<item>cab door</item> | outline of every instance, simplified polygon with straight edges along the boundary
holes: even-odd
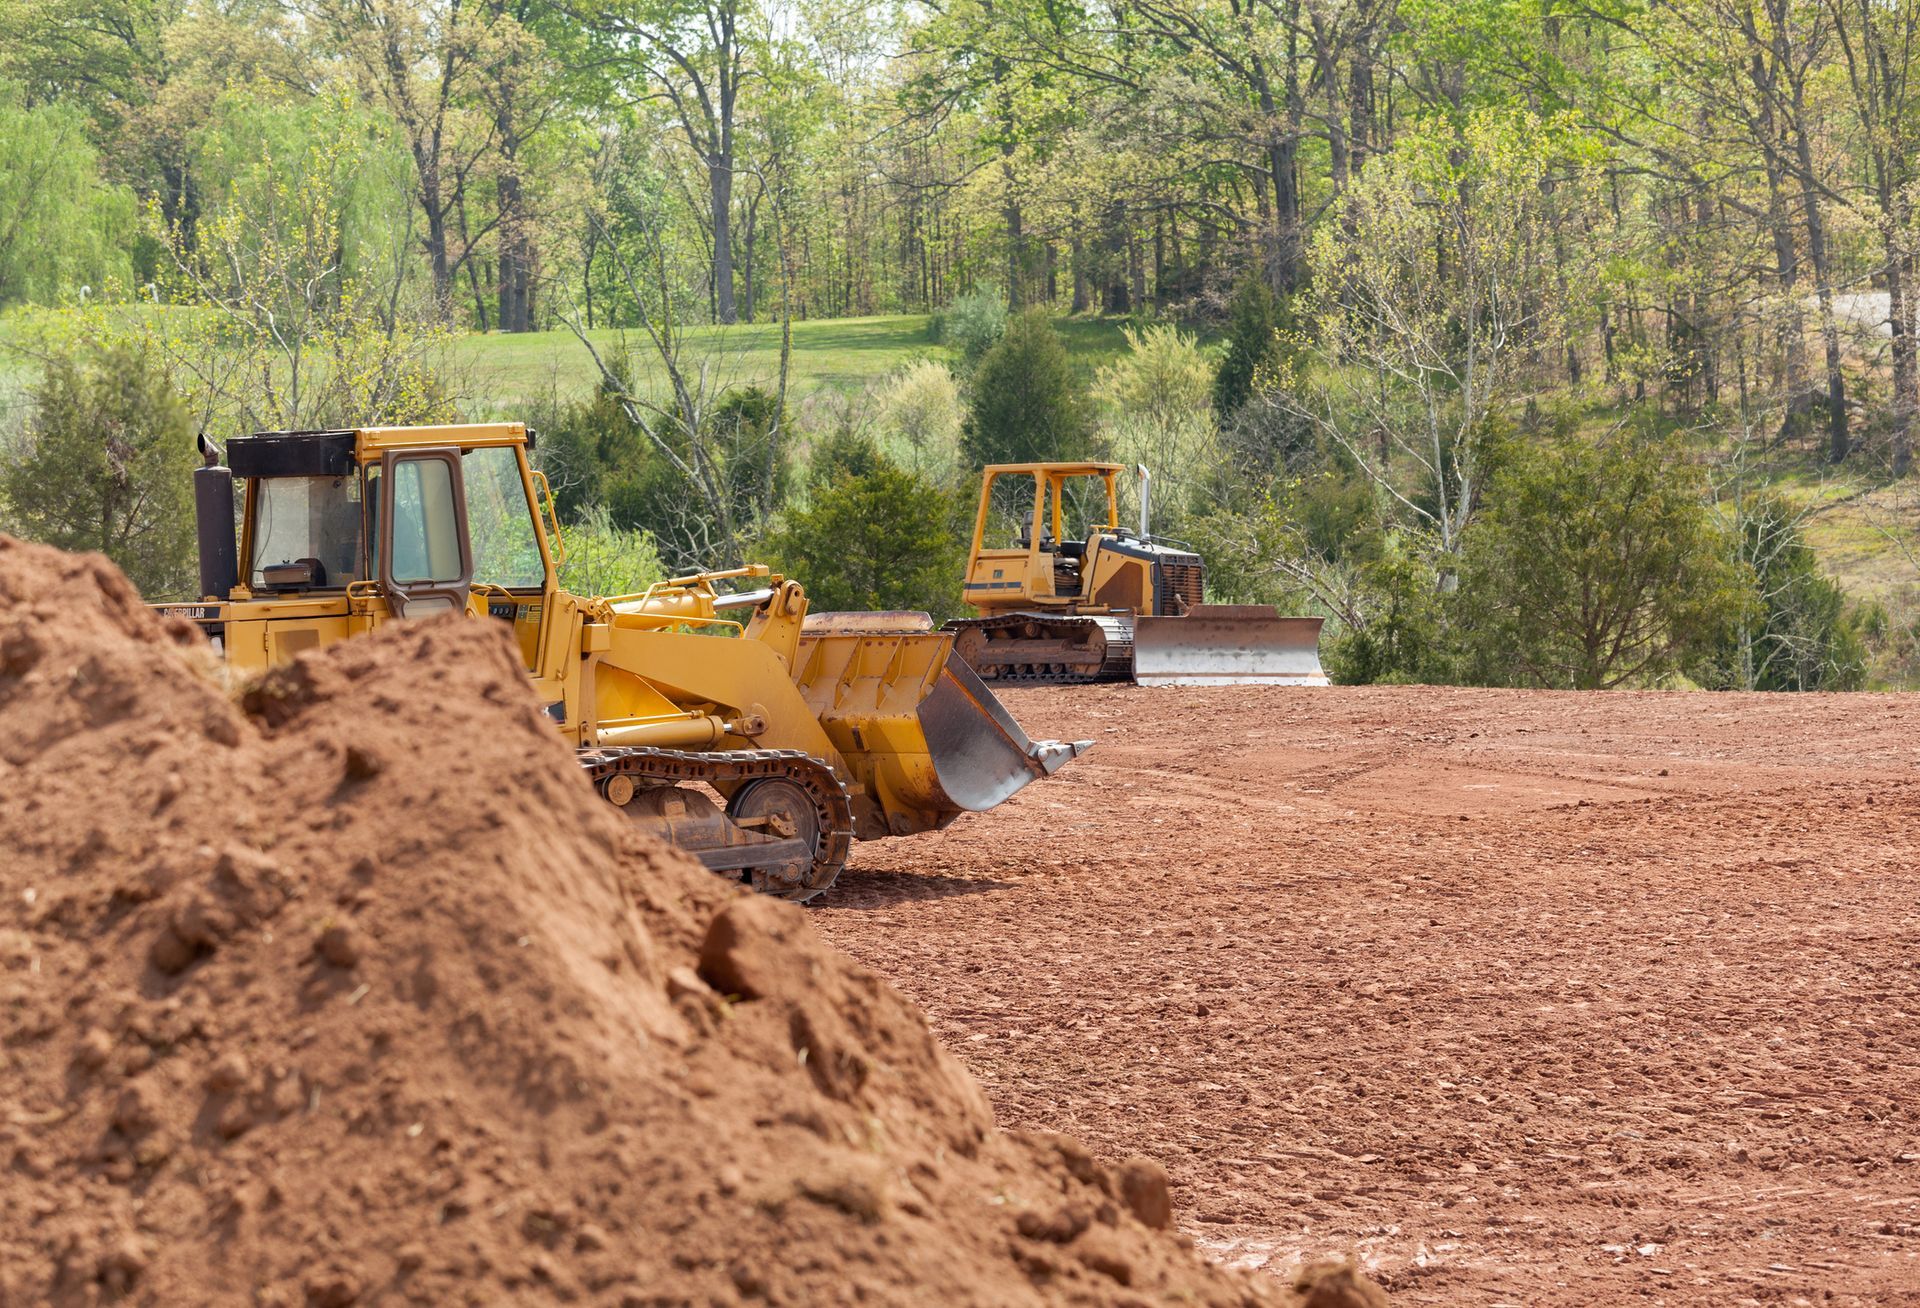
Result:
[[[460,450],[451,448],[386,451],[382,459],[378,490],[377,549],[380,581],[396,618],[412,619],[466,612],[473,575],[473,557],[468,527]]]

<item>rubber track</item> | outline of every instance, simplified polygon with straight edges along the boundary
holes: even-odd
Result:
[[[748,868],[755,890],[803,903],[828,890],[849,858],[853,834],[851,802],[845,787],[826,762],[798,750],[685,751],[643,747],[596,747],[578,751],[576,758],[595,786],[616,775],[625,775],[646,786],[674,786],[692,783],[733,784],[773,778],[799,783],[814,800],[821,839],[820,850],[807,874],[797,881],[780,876],[775,868]]]

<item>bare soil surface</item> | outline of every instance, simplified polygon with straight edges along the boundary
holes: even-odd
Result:
[[[744,893],[645,836],[595,795],[535,701],[499,624],[445,618],[309,652],[232,702],[194,632],[158,621],[109,563],[0,538],[0,1305],[543,1305],[924,1304],[1354,1308],[1382,1303],[1376,1289],[1336,1270],[1295,1291],[1206,1262],[1171,1225],[1166,1173],[1148,1159],[1101,1162],[1068,1137],[997,1130],[984,1095],[894,988],[822,941],[800,908]]]
[[[1149,1153],[1169,1165],[1184,1229],[1223,1261],[1276,1272],[1320,1255],[1355,1253],[1403,1304],[1920,1304],[1920,698],[1896,696],[1575,695],[1417,688],[1177,690],[1104,687],[1004,692],[1009,708],[1033,734],[1097,738],[1098,749],[1003,808],[927,838],[869,844],[811,917],[826,936],[906,990],[988,1091],[1003,1125],[1072,1132],[1103,1154]]]

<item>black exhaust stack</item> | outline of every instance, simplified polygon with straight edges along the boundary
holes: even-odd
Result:
[[[237,584],[237,547],[235,529],[233,476],[230,469],[220,466],[220,450],[201,432],[196,441],[206,464],[194,471],[194,493],[201,597],[224,602]]]

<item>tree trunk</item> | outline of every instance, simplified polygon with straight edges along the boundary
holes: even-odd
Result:
[[[1090,306],[1090,289],[1086,269],[1085,245],[1077,220],[1073,229],[1070,251],[1072,267],[1072,289],[1071,312],[1077,314],[1086,312]]]
[[[1913,332],[1912,288],[1908,282],[1905,260],[1894,248],[1896,237],[1887,240],[1889,254],[1886,271],[1889,300],[1889,320],[1892,343],[1892,378],[1893,400],[1891,418],[1892,471],[1895,477],[1906,477],[1911,465],[1911,426],[1916,407],[1920,405],[1920,385],[1916,384],[1916,345]]]
[[[1786,210],[1783,170],[1776,151],[1770,147],[1763,151],[1769,194],[1769,219],[1775,252],[1777,282],[1784,300],[1783,315],[1776,328],[1787,410],[1782,429],[1782,437],[1799,434],[1805,409],[1805,376],[1803,315],[1799,300],[1796,249]]]
[[[500,330],[511,333],[531,331],[531,256],[519,177],[510,171],[501,176],[497,186],[500,214],[497,230],[498,252],[497,317]]]
[[[1168,298],[1167,289],[1164,223],[1164,214],[1156,214],[1153,238],[1153,281],[1152,298],[1155,306],[1165,306]]]
[[[429,167],[421,172],[420,191],[427,228],[425,241],[430,267],[436,310],[444,313],[450,299],[450,267],[447,238],[447,207],[442,201],[437,171]]]
[[[733,279],[733,258],[731,224],[731,201],[733,178],[731,151],[715,150],[708,157],[712,241],[713,245],[714,313],[716,322],[732,325],[737,319]]]
[[[468,274],[478,328],[484,334],[491,329],[487,305],[480,280],[480,260],[472,254],[472,243],[466,209],[464,189],[457,196],[455,211],[463,248],[468,252],[462,261]]]
[[[760,197],[756,196],[746,207],[742,246],[742,319],[751,325],[755,320],[756,308],[755,267],[757,211]]]
[[[1017,313],[1026,306],[1024,281],[1025,241],[1022,210],[1018,202],[1010,193],[1003,206],[1003,213],[1007,234],[1007,307],[1010,313]],[[1011,179],[1009,170],[1008,179],[1010,185]]]
[[[1102,305],[1104,312],[1111,314],[1126,314],[1130,309],[1126,272],[1127,250],[1124,206],[1116,200],[1110,203],[1106,216],[1101,267],[1103,283]]]
[[[1796,148],[1800,161],[1804,218],[1808,240],[1808,256],[1813,269],[1825,352],[1829,414],[1829,461],[1836,463],[1844,461],[1850,452],[1850,435],[1840,338],[1834,302],[1824,220],[1813,178],[1810,148],[1804,124],[1796,122]]]

